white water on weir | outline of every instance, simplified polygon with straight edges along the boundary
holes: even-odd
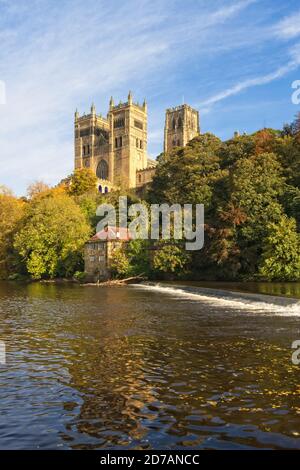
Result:
[[[212,305],[221,306],[241,311],[246,309],[260,314],[273,314],[283,316],[300,316],[300,301],[297,299],[259,294],[245,293],[236,292],[217,289],[199,287],[183,286],[177,286],[150,282],[131,286],[137,289],[142,289],[167,295],[196,302],[201,302]]]

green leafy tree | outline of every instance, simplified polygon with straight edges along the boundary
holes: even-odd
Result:
[[[287,178],[287,182],[292,185],[298,187],[300,190],[300,140],[294,135],[287,135],[276,140],[276,146],[274,151],[278,156],[278,160],[282,167],[284,176]]]
[[[138,239],[132,240],[128,243],[128,247],[127,249],[128,255],[130,262],[130,272],[133,276],[143,274],[148,275],[150,271],[150,257],[149,252],[150,244],[149,240]]]
[[[27,208],[26,214],[23,226],[16,236],[14,246],[26,264],[27,269],[31,276],[36,279],[45,278],[54,278],[58,276],[70,276],[77,270],[82,270],[83,261],[82,256],[82,249],[90,234],[90,228],[83,214],[72,198],[65,194],[63,190],[53,190],[44,197],[34,198],[32,202]]]
[[[242,159],[248,158],[255,154],[256,143],[255,139],[253,135],[239,135],[235,137],[226,141],[221,145],[218,153],[220,157],[221,166],[226,168],[231,166],[237,162]]]
[[[95,231],[99,217],[96,216],[96,212],[97,208],[103,201],[103,197],[100,193],[94,192],[88,192],[78,196],[74,196],[74,200],[81,210],[85,216],[87,221],[91,226],[93,231]]]
[[[129,259],[126,250],[125,246],[122,245],[114,249],[113,255],[111,263],[111,270],[113,277],[118,278],[123,278],[131,274],[131,268]]]
[[[285,214],[296,219],[298,231],[300,227],[300,188],[290,185],[285,185],[284,192],[280,197],[280,201],[285,210]]]
[[[219,158],[217,154],[221,141],[216,137],[211,134],[204,134],[195,138],[184,148],[176,148],[159,163],[151,186],[148,193],[150,202],[162,203],[166,202],[170,204],[177,203],[183,204],[188,203],[196,204],[201,203],[205,204],[207,210],[211,206],[214,186],[224,175],[220,169]]]
[[[148,240],[136,239],[137,240],[132,240],[125,244],[119,247],[114,251],[112,261],[112,273],[114,277],[122,278],[128,276],[148,275],[150,272],[149,241]]]
[[[294,120],[292,124],[293,132],[294,135],[298,137],[300,136],[300,113],[299,111],[296,115]]]
[[[25,207],[25,203],[21,200],[12,195],[11,191],[5,189],[0,195],[0,278],[7,278],[10,274],[19,269],[21,271],[21,265],[13,246],[13,242],[15,234],[19,230],[21,225]]]
[[[181,276],[187,272],[190,261],[190,257],[186,250],[182,247],[174,244],[169,244],[161,243],[157,250],[154,252],[153,261],[153,268],[160,273],[181,275]]]
[[[233,167],[232,174],[232,180],[231,201],[235,207],[239,207],[245,215],[245,222],[240,225],[237,230],[237,239],[242,254],[241,263],[244,271],[250,278],[257,270],[257,264],[262,248],[262,242],[266,235],[267,225],[270,222],[278,222],[282,214],[283,210],[278,198],[283,194],[285,182],[282,176],[280,166],[274,154],[258,154],[246,159],[241,160]]]
[[[267,225],[268,234],[263,245],[263,251],[259,268],[259,274],[263,279],[283,281],[295,281],[300,279],[300,242],[299,235],[296,230],[296,221],[293,219],[283,215],[277,224],[273,223]]]

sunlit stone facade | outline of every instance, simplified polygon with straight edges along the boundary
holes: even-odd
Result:
[[[127,188],[140,188],[151,182],[155,173],[156,161],[147,156],[147,107],[146,100],[142,105],[134,102],[130,91],[127,102],[115,105],[113,98],[110,99],[109,110],[105,117],[96,113],[95,105],[91,106],[90,113],[80,116],[78,112],[75,113],[75,169],[82,168],[90,168],[96,175],[98,179],[97,183],[99,191],[105,193],[116,187]],[[176,146],[184,146],[199,133],[199,113],[188,105],[183,105],[166,111],[164,150],[166,154]]]

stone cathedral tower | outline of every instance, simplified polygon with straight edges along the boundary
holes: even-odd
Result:
[[[133,188],[136,186],[136,171],[147,168],[147,106],[145,100],[142,106],[133,102],[131,92],[129,92],[128,101],[115,106],[112,100],[110,102],[110,107],[108,115],[108,119],[110,128],[110,179],[115,185]]]
[[[112,97],[110,101],[107,117],[97,114],[93,104],[89,114],[80,116],[76,110],[75,117],[75,169],[84,167],[89,168],[98,176],[98,187],[100,192],[108,192],[114,187],[135,188],[138,181],[142,181],[141,171],[146,174],[153,172],[154,162],[147,158],[147,105],[145,101],[142,105],[133,102],[131,91],[129,92],[128,101],[115,105]]]
[[[127,102],[115,105],[113,98],[110,99],[108,112],[106,116],[96,113],[95,105],[91,106],[90,113],[81,115],[76,110],[74,126],[75,168],[89,168],[96,174],[98,190],[105,193],[117,187],[128,188],[142,188],[152,180],[155,173],[157,162],[147,156],[147,105],[145,100],[142,105],[133,101],[132,93],[129,92]],[[166,154],[175,147],[183,147],[200,132],[199,125],[199,112],[185,104],[166,110],[164,141],[164,150]]]
[[[175,147],[183,147],[191,140],[200,133],[199,112],[188,105],[183,105],[172,108],[166,110],[164,137],[164,152],[167,153]]]

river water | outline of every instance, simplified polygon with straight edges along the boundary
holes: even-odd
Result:
[[[162,284],[119,287],[100,287],[69,285],[37,284],[22,285],[2,282],[0,286],[0,339],[6,345],[6,364],[0,364],[0,449],[175,449],[186,448],[209,449],[300,449],[300,366],[292,363],[292,342],[300,338],[300,299],[261,294],[259,288],[245,294],[217,285],[210,285],[210,289],[199,285],[179,286]]]

